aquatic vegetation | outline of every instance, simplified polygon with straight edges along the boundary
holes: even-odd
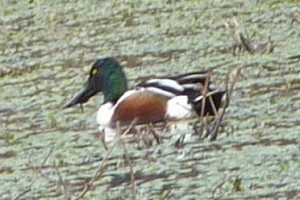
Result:
[[[172,1],[168,0],[126,1],[64,1],[56,2],[40,0],[28,1],[12,1],[2,0],[0,6],[0,97],[0,170],[1,184],[0,195],[3,199],[62,198],[78,197],[102,164],[101,174],[84,197],[91,199],[135,198],[140,199],[196,199],[200,194],[203,199],[220,198],[256,198],[280,197],[299,198],[299,118],[300,114],[299,41],[299,17],[300,9],[296,1],[225,1],[221,0],[207,1]],[[98,57],[114,56],[124,64],[131,86],[149,75],[161,76],[208,69],[213,69],[213,81],[219,86],[224,88],[228,77],[231,84],[238,69],[243,68],[235,86],[230,105],[224,114],[217,141],[200,140],[198,136],[192,135],[193,128],[188,125],[170,131],[166,130],[158,133],[162,140],[157,142],[154,135],[142,139],[147,142],[134,143],[135,136],[126,135],[107,157],[94,121],[97,108],[102,100],[100,95],[82,109],[62,109],[73,94],[81,88],[91,65]],[[236,20],[248,30],[252,44],[265,43],[270,35],[275,48],[264,54],[244,51],[234,56],[230,50],[234,44],[226,23]],[[181,134],[186,134],[182,144],[175,146]]]

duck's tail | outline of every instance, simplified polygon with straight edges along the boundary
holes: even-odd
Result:
[[[178,76],[172,78],[175,80],[182,86],[184,87],[184,93],[188,96],[189,100],[189,101],[194,107],[194,109],[199,116],[204,115],[202,116],[211,115],[215,115],[218,111],[221,106],[222,99],[226,91],[222,91],[218,90],[216,86],[210,81],[208,81],[206,90],[207,92],[205,96],[203,93],[205,90],[206,80],[207,82],[208,72],[206,71],[200,71],[198,72],[194,72]],[[204,110],[202,113],[202,108],[204,108]],[[201,102],[205,101],[204,104]]]
[[[221,106],[223,95],[224,97],[225,92],[223,91],[214,90],[212,91],[208,91],[206,95],[201,95],[194,99],[192,102],[194,109],[199,116],[204,116],[208,115],[215,116]],[[204,107],[204,111],[203,109]]]

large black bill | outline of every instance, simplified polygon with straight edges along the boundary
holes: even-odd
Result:
[[[72,97],[71,101],[64,107],[67,108],[71,107],[77,104],[82,104],[88,101],[88,99],[96,94],[98,92],[95,92],[93,88],[89,86],[88,86],[83,89],[73,98]]]

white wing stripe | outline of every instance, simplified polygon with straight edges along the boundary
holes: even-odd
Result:
[[[179,80],[184,81],[182,80],[186,80],[193,79],[191,80],[195,79],[199,79],[203,80],[201,79],[206,79],[207,75],[208,74],[195,74],[191,75],[187,75],[179,78]]]
[[[152,92],[160,95],[165,96],[169,98],[175,97],[176,95],[170,92],[154,87],[146,87],[145,90],[146,91]]]
[[[151,79],[147,81],[146,80],[146,84],[157,84],[158,86],[167,87],[174,88],[174,89],[179,91],[182,92],[184,91],[184,89],[180,84],[173,80],[169,79]]]

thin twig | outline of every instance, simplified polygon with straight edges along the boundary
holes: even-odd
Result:
[[[215,104],[212,98],[213,92],[212,94],[208,96],[210,103],[211,104],[213,109],[214,115],[215,116],[218,114],[217,111]]]
[[[136,124],[137,120],[137,118],[135,118],[124,132],[125,133],[121,134],[119,133],[117,138],[111,147],[106,153],[100,165],[96,171],[95,172],[93,176],[90,180],[85,186],[85,187],[81,192],[78,197],[79,198],[83,198],[86,194],[91,189],[95,182],[95,181],[99,179],[104,172],[104,169],[106,165],[106,162],[108,158],[111,154],[115,147],[120,143],[121,139],[122,139],[128,134],[132,127]]]
[[[47,180],[49,184],[50,183],[55,185],[60,189],[61,189],[65,197],[65,199],[69,200],[73,198],[72,197],[69,189],[67,185],[63,179],[57,167],[55,167],[57,174],[59,178],[59,180],[58,181],[51,178],[46,174],[44,173],[42,169],[43,169],[47,161],[53,152],[54,148],[53,146],[46,155],[43,160],[40,166],[31,166],[29,163],[28,165],[32,170],[36,171],[36,173]],[[31,163],[30,159],[29,162],[30,163]]]
[[[212,73],[212,71],[208,71],[207,74],[205,81],[204,88],[202,90],[202,99],[201,112],[200,117],[203,118],[204,116],[204,112],[205,108],[206,98],[208,91],[208,87],[209,83]]]
[[[52,146],[47,154],[44,159],[42,163],[41,162],[41,166],[44,166],[47,161],[52,153],[53,153],[54,149],[54,147]]]
[[[220,198],[215,197],[215,192],[216,194],[217,189],[221,188],[228,180],[229,179],[224,179],[226,180],[221,181],[214,189],[212,193],[212,199],[215,200]]]
[[[126,144],[124,141],[123,143],[125,154],[126,159],[129,165],[130,171],[131,185],[132,199],[135,200],[136,198],[136,194],[135,181],[134,172],[133,165],[131,161],[130,154],[129,156],[128,150],[126,146]]]
[[[202,92],[201,106],[200,121],[200,133],[197,134],[200,135],[200,139],[203,134],[204,126],[207,127],[205,122],[204,121],[204,115],[206,99],[208,92],[208,87],[212,73],[212,72],[210,69],[207,73],[206,79],[205,80],[204,87],[203,87],[201,92]]]
[[[62,185],[63,192],[65,197],[65,199],[70,200],[72,199],[72,195],[71,195],[69,186],[66,184],[66,181],[64,181],[58,168],[56,166],[55,168],[59,179],[58,178],[58,182],[61,186]]]
[[[241,33],[239,33],[240,39],[242,43],[242,44],[246,50],[250,53],[254,53],[252,52],[254,51],[252,46],[250,42],[251,41],[244,37],[245,36]]]
[[[13,200],[18,200],[28,193],[29,192],[31,191],[31,188],[28,189],[24,191]]]
[[[226,110],[228,107],[229,106],[232,95],[234,88],[235,85],[239,78],[241,74],[241,71],[243,67],[239,67],[237,70],[236,74],[231,85],[230,89],[228,91],[228,86],[229,78],[227,78],[226,90],[226,98],[225,105],[220,114],[216,116],[215,123],[211,132],[210,142],[216,140],[217,136],[217,133],[222,121],[224,115]]]
[[[149,130],[151,134],[152,134],[155,139],[156,140],[157,144],[161,144],[162,142],[162,138],[156,134],[155,129],[153,123],[149,123],[149,129],[151,130]]]

